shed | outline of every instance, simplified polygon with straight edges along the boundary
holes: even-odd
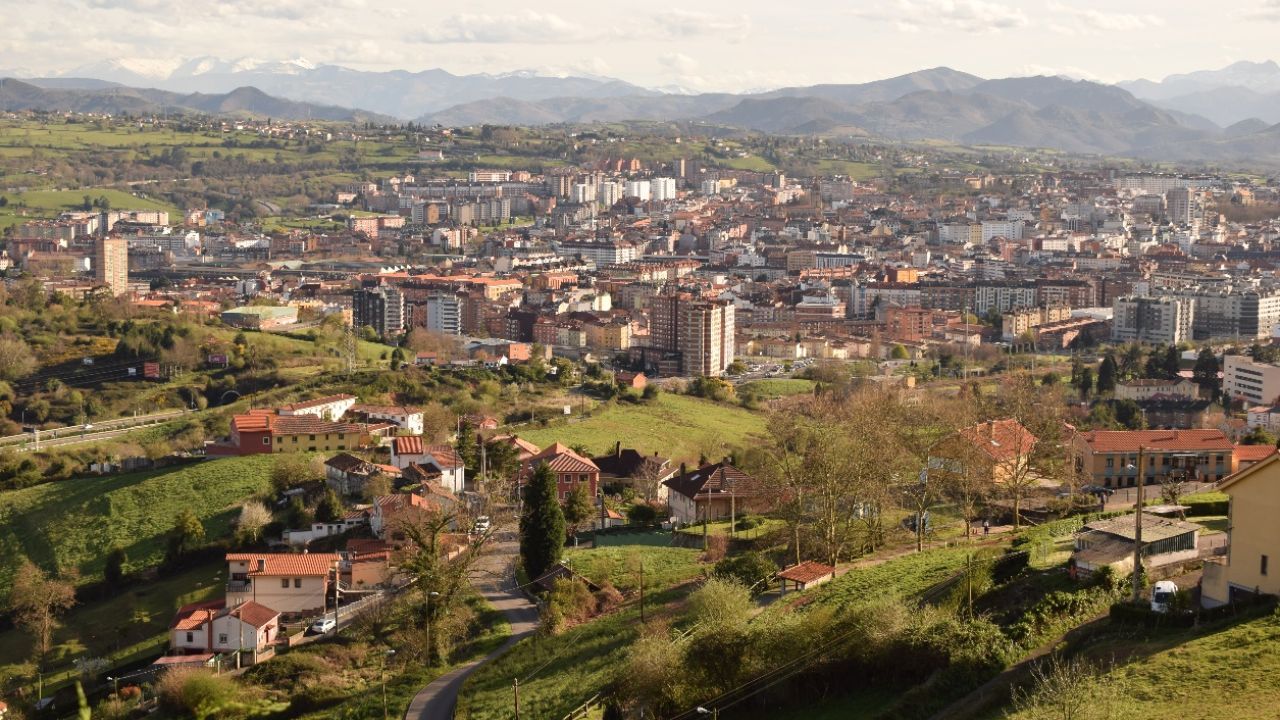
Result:
[[[781,582],[781,592],[786,593],[789,582],[792,589],[799,591],[828,582],[835,577],[835,568],[815,561],[809,560],[788,567],[776,574]]]

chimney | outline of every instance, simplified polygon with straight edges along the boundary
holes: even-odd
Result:
[[[615,445],[615,457],[620,457],[621,453],[621,445],[620,440],[616,440]]]
[[[682,461],[680,467],[680,473],[682,476],[686,474],[687,474],[687,470],[686,463]]]
[[[265,572],[265,559],[259,558],[257,562],[258,564],[258,572]]]

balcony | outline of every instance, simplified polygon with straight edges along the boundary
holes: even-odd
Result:
[[[233,580],[226,583],[226,593],[242,593],[252,591],[252,580]]]

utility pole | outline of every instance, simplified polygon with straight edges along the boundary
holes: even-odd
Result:
[[[518,678],[514,678],[513,681],[514,706],[515,716],[515,720],[519,720],[520,715],[519,702],[519,685]]]
[[[1145,482],[1145,447],[1140,445],[1138,451],[1138,478],[1137,482],[1138,494],[1135,510],[1134,551],[1132,581],[1132,600],[1135,605],[1141,603],[1142,586],[1141,588],[1142,568],[1141,554],[1142,546],[1142,525]]]
[[[639,595],[640,617],[642,624],[645,622],[644,585],[644,562],[642,557],[639,562]]]
[[[966,574],[967,596],[968,614],[971,621],[973,617],[973,596],[972,573],[972,552],[966,556]]]

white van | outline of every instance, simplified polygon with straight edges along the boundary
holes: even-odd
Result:
[[[1152,588],[1150,605],[1152,612],[1165,613],[1170,611],[1175,596],[1179,590],[1177,586],[1173,581],[1157,581]]]

